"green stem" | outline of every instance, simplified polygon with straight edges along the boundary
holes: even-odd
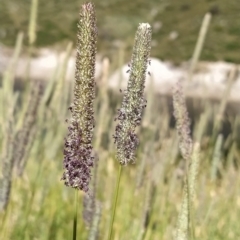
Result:
[[[111,240],[112,238],[112,234],[113,226],[115,215],[117,202],[118,198],[119,188],[121,176],[122,169],[122,165],[120,163],[119,168],[118,177],[116,185],[114,200],[113,205],[111,220],[110,224],[109,233],[108,240]]]
[[[188,190],[187,188],[188,196],[188,226],[190,234],[190,239],[193,240],[195,239],[194,229],[193,214],[192,202],[190,190],[190,179],[189,174],[188,172],[187,181],[187,186]]]
[[[78,208],[78,191],[76,188],[75,193],[75,210],[73,224],[73,240],[76,240],[77,238],[77,224]]]

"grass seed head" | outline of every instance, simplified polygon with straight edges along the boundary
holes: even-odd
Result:
[[[146,106],[146,101],[143,96],[144,92],[146,73],[150,53],[151,41],[151,28],[149,24],[143,23],[140,24],[136,33],[135,40],[131,62],[130,77],[128,82],[127,89],[124,93],[122,107],[118,110],[118,114],[117,118],[119,122],[116,127],[114,137],[117,148],[117,158],[121,165],[125,165],[131,162],[135,162],[135,151],[138,145],[139,141],[137,136],[135,132],[135,128],[140,125],[142,117],[143,110]]]
[[[97,31],[94,5],[91,3],[87,3],[82,6],[80,14],[80,18],[78,26],[77,43],[76,67],[75,74],[74,99],[70,110],[72,114],[72,118],[69,122],[68,134],[65,141],[64,156],[64,165],[65,171],[62,178],[65,182],[66,185],[83,191],[88,192],[89,188],[89,184],[91,177],[91,167],[93,167],[94,160],[92,143],[94,124],[94,116],[93,103],[95,96],[95,82],[94,78],[95,68]]]
[[[180,150],[183,157],[187,162],[190,159],[192,151],[192,140],[190,134],[190,120],[188,116],[185,99],[181,83],[179,82],[178,81],[174,90],[173,96],[173,100],[174,116],[176,120],[176,126],[180,141]]]

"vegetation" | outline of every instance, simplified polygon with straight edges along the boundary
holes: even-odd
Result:
[[[150,24],[153,28],[152,56],[165,60],[171,60],[179,63],[190,58],[194,48],[203,17],[206,12],[211,12],[213,16],[208,35],[206,44],[202,53],[202,59],[211,61],[222,60],[233,62],[239,62],[240,58],[238,53],[240,33],[239,25],[237,20],[240,16],[240,8],[238,0],[204,0],[200,1],[178,0],[136,0],[132,1],[124,0],[97,0],[93,1],[98,9],[97,15],[99,30],[99,35],[98,48],[100,53],[105,54],[114,62],[117,61],[116,56],[121,48],[125,49],[126,53],[125,60],[129,62],[132,46],[132,42],[133,34],[138,25],[143,19]],[[64,0],[41,0],[39,3],[37,31],[38,36],[37,41],[37,46],[46,46],[59,44],[63,49],[63,43],[69,40],[76,41],[76,24],[78,21],[79,6],[85,1],[81,0],[71,0],[71,2]],[[0,0],[0,41],[13,47],[16,34],[20,31],[27,32],[28,26],[28,19],[30,7],[30,0]],[[175,32],[177,37],[175,40],[170,40],[170,35]]]
[[[78,80],[84,75],[84,81],[92,80],[93,62],[85,60],[81,65],[92,70],[84,73],[77,68],[75,85],[65,81],[66,65],[72,46],[70,42],[67,47],[65,59],[59,65],[54,76],[46,82],[29,80],[27,70],[26,77],[23,81],[23,91],[14,90],[15,79],[14,72],[20,52],[23,48],[23,34],[19,33],[17,37],[14,55],[10,64],[3,74],[0,92],[0,164],[1,168],[0,183],[0,239],[40,239],[44,240],[51,239],[71,239],[73,233],[75,239],[118,239],[150,240],[165,239],[212,239],[216,240],[237,239],[240,235],[238,220],[240,213],[239,137],[240,121],[239,116],[225,116],[229,89],[234,78],[235,70],[230,73],[226,90],[221,102],[213,103],[206,99],[199,101],[191,100],[194,112],[188,112],[181,83],[176,84],[170,103],[166,97],[156,95],[153,88],[149,88],[146,94],[147,106],[142,117],[143,105],[136,109],[136,104],[144,104],[142,75],[146,70],[148,50],[144,48],[146,43],[149,48],[150,38],[146,33],[146,39],[135,43],[131,65],[128,89],[121,94],[108,91],[107,84],[109,65],[108,57],[104,59],[102,81],[96,88],[95,103],[88,99],[91,105],[89,112],[91,121],[94,107],[95,128],[93,138],[84,118],[79,113],[78,107],[85,108],[80,99],[89,97],[94,91],[92,87],[84,90]],[[93,176],[90,183],[91,195],[65,186],[61,180],[63,172],[63,160],[64,138],[76,140],[72,129],[74,121],[80,122],[87,140],[89,136],[93,140],[94,162],[91,172]],[[34,37],[36,23],[35,12],[37,8],[37,0],[33,0],[27,46],[30,57],[39,37]],[[75,174],[69,178],[70,167],[65,173],[65,184],[76,188]],[[69,130],[71,134],[67,135],[67,124],[64,119],[72,119]],[[93,160],[93,156],[82,150],[83,157]],[[139,74],[139,82],[133,85],[135,73]],[[113,135],[115,130],[117,145],[115,150]],[[136,40],[141,39],[141,34],[137,31]],[[230,126],[230,131],[225,130],[226,123]],[[137,135],[140,143],[136,149]],[[132,134],[128,137],[129,131],[124,132],[128,128]],[[88,192],[84,185],[81,189]],[[123,137],[132,141],[123,141]],[[68,157],[73,157],[68,150]],[[130,164],[133,159],[137,164]],[[69,104],[74,101],[75,107]],[[121,106],[118,115],[116,110]],[[134,121],[126,122],[126,118]],[[137,127],[137,134],[133,133]],[[72,227],[74,218],[74,232]],[[92,44],[90,50],[94,51]],[[113,120],[117,118],[118,124]],[[88,145],[83,146],[89,150]]]

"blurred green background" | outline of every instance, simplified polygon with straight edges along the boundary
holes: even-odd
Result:
[[[196,1],[184,0],[101,0],[95,0],[96,9],[99,33],[98,49],[100,53],[108,55],[112,60],[121,47],[128,51],[132,48],[134,33],[139,22],[149,22],[153,27],[153,39],[152,56],[157,57],[163,60],[171,60],[177,63],[190,58],[196,42],[203,17],[206,12],[211,12],[213,16],[201,59],[211,61],[222,60],[239,63],[240,57],[238,50],[240,46],[240,4],[239,0],[201,0]],[[54,45],[60,46],[68,40],[76,41],[76,27],[78,19],[78,14],[80,6],[84,1],[80,0],[39,0],[37,35],[37,46],[45,46]],[[27,33],[31,0],[0,0],[0,42],[13,47],[16,38],[16,34],[21,30]],[[25,37],[25,42],[27,45],[27,40]]]

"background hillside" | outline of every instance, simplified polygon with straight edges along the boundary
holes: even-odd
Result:
[[[201,0],[197,1],[181,0],[135,0],[131,1],[127,0],[95,0],[96,9],[98,9],[97,13],[99,32],[98,48],[101,53],[106,54],[113,59],[122,47],[126,50],[125,58],[130,59],[128,54],[133,42],[134,32],[139,22],[150,22],[153,27],[153,41],[152,56],[160,58],[164,60],[171,60],[177,63],[184,60],[188,60],[192,54],[204,14],[209,11],[213,16],[206,42],[201,59],[214,61],[218,60],[222,60],[239,63],[240,59],[239,51],[240,47],[240,4],[239,0]],[[38,37],[37,42],[37,46],[60,45],[69,39],[76,40],[75,36],[79,7],[84,1],[80,0],[39,0],[38,25],[37,31]],[[12,46],[15,41],[17,32],[21,30],[27,33],[30,8],[30,0],[0,0],[0,42]],[[24,42],[27,43],[26,37]]]

